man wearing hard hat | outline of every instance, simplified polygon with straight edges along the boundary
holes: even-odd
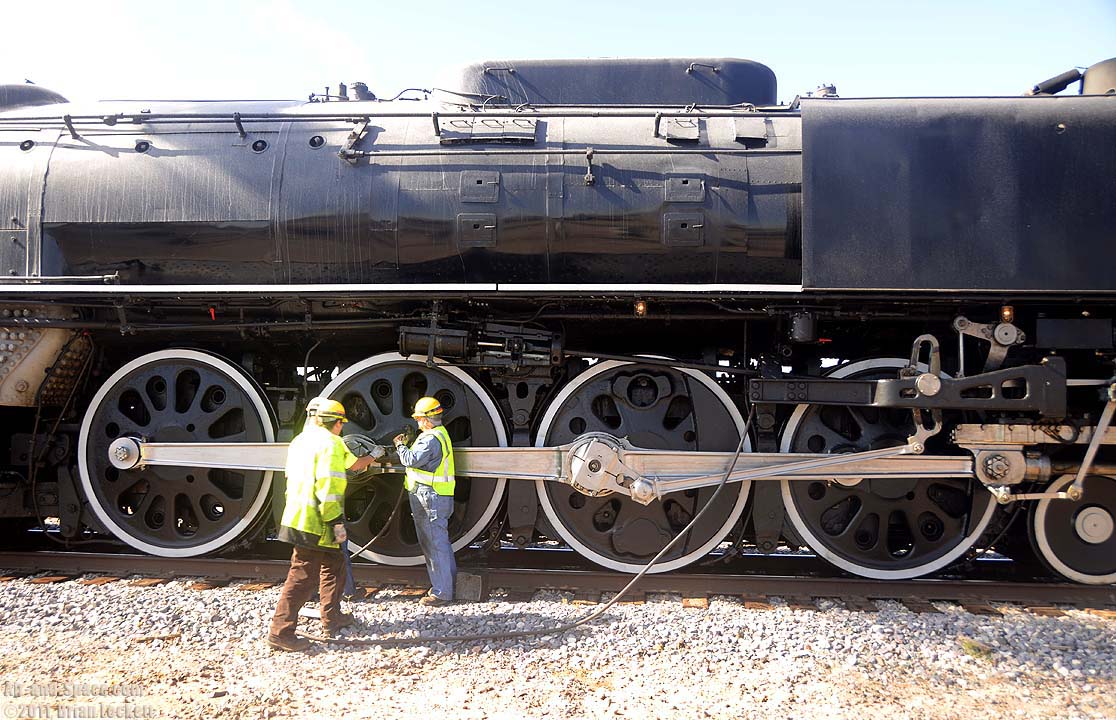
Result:
[[[432,588],[419,602],[426,606],[440,606],[453,602],[456,566],[448,531],[448,522],[454,508],[455,477],[452,443],[443,422],[443,409],[437,398],[423,397],[417,401],[412,415],[422,432],[408,448],[406,435],[401,434],[395,437],[394,442],[400,461],[406,468],[405,486],[409,493],[409,500],[420,546],[423,552]]]
[[[306,649],[310,642],[295,635],[299,610],[318,587],[321,601],[321,618],[325,634],[331,635],[354,622],[352,616],[342,613],[340,604],[344,585],[343,568],[344,558],[339,544],[347,540],[343,511],[347,481],[346,470],[361,472],[374,462],[372,455],[358,458],[350,452],[340,437],[343,423],[347,422],[345,408],[337,401],[322,397],[311,400],[307,407],[307,421],[303,430],[289,445],[286,464],[286,502],[278,535],[280,539],[294,545],[290,567],[270,628],[268,644],[276,649],[294,651]]]

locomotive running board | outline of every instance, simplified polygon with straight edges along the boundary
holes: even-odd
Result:
[[[454,454],[457,476],[553,481],[568,484],[588,495],[600,495],[612,492],[627,495],[645,504],[670,492],[717,485],[727,471],[734,453],[651,450],[633,447],[624,440],[602,433],[589,433],[558,447],[456,448]],[[913,443],[863,452],[843,454],[741,453],[728,477],[728,483],[761,480],[820,481],[852,486],[866,479],[975,478],[973,460],[968,456],[918,456]],[[110,444],[109,459],[120,471],[147,466],[171,466],[276,471],[284,470],[288,444],[281,443],[150,443],[124,436]],[[370,473],[403,473],[403,467],[396,465],[372,466]]]

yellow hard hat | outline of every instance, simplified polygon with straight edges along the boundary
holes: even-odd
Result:
[[[416,403],[411,417],[415,418],[439,415],[443,412],[443,408],[438,400],[432,397],[422,397]]]
[[[308,415],[347,422],[346,412],[344,406],[339,402],[326,397],[318,397],[311,400],[307,406],[307,411]]]

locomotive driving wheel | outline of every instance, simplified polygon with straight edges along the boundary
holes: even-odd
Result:
[[[1030,517],[1030,533],[1033,544],[1043,562],[1056,573],[1072,581],[1089,584],[1107,584],[1116,582],[1116,478],[1099,475],[1087,475],[1084,481],[1082,498],[1078,501],[1059,499],[1043,499],[1036,504]],[[1054,480],[1046,492],[1064,491],[1074,482],[1074,475],[1064,475]]]
[[[734,451],[744,427],[743,419],[727,395],[710,377],[691,370],[616,361],[600,362],[573,379],[557,396],[540,423],[536,447],[562,445],[585,433],[597,431],[628,439],[637,448],[701,451]],[[635,574],[688,524],[714,494],[714,487],[670,493],[646,506],[621,495],[587,496],[567,484],[538,480],[536,485],[544,515],[557,534],[578,553],[605,567]],[[663,572],[685,566],[710,552],[728,535],[743,513],[750,489],[750,482],[729,484],[697,526],[651,570]]]
[[[344,403],[349,421],[342,428],[345,435],[358,434],[390,447],[392,438],[406,426],[415,427],[411,415],[415,402],[422,396],[436,397],[443,407],[443,421],[455,447],[491,447],[508,445],[505,430],[496,406],[480,384],[461,369],[440,363],[435,367],[428,367],[423,359],[410,359],[395,353],[385,353],[365,359],[347,368],[323,389],[322,394]],[[345,502],[345,513],[351,546],[357,549],[375,538],[361,556],[379,563],[400,566],[424,563],[400,473],[371,473],[350,479]],[[449,524],[449,535],[454,552],[470,544],[485,528],[500,507],[506,479],[456,477],[454,508]]]
[[[79,475],[87,500],[96,517],[120,540],[143,552],[166,557],[190,557],[222,549],[244,534],[257,518],[270,495],[272,472],[163,466],[138,467],[119,471],[109,461],[109,445],[122,436],[140,437],[152,442],[274,442],[274,427],[266,401],[247,376],[225,360],[203,352],[188,350],[167,350],[144,355],[123,366],[108,379],[93,398],[80,428],[78,455]]]
[[[931,478],[880,479],[864,479],[854,484],[781,480],[783,502],[792,527],[814,552],[835,565],[854,574],[877,579],[907,579],[937,571],[963,555],[977,541],[994,515],[996,505],[991,494],[976,480]],[[781,451],[809,453],[858,452],[905,444],[915,429],[910,410],[862,407],[801,405],[796,408],[783,432]],[[841,366],[827,376],[833,378],[882,379],[895,376],[896,371],[908,364],[903,359],[872,359]]]

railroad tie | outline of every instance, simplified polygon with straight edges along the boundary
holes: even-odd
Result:
[[[599,604],[600,598],[600,592],[576,592],[571,602],[573,605],[594,605]]]
[[[86,578],[79,581],[81,585],[92,586],[100,586],[121,580],[121,577],[113,576],[98,576],[96,577]]]
[[[260,591],[269,589],[276,586],[279,583],[271,582],[255,582],[251,583],[247,583],[240,585],[237,589],[244,591]]]
[[[683,596],[682,601],[682,608],[701,609],[707,609],[709,606],[709,600],[707,595],[701,594],[702,595]]]
[[[857,596],[849,596],[840,598],[849,612],[859,612],[876,613],[879,609],[874,600],[865,597]]]
[[[357,601],[373,599],[380,590],[379,586],[370,585],[372,586],[359,586],[355,588],[355,593],[350,600]]]
[[[759,595],[745,594],[741,596],[746,609],[763,611],[772,610],[773,608],[768,597],[764,595]]]
[[[144,587],[148,587],[161,585],[167,583],[169,580],[165,578],[139,578],[131,581],[129,584],[133,586]]]
[[[1003,614],[1001,610],[991,605],[984,603],[968,601],[961,601],[959,604],[963,609],[971,614],[985,616],[991,616],[1002,617]]]
[[[50,576],[44,576],[32,578],[28,582],[32,584],[50,584],[69,581],[75,579],[76,576],[72,575],[54,575]]]
[[[1084,612],[1099,617],[1107,619],[1116,619],[1116,610],[1108,609],[1084,608]]]
[[[190,582],[187,587],[192,590],[199,591],[209,590],[224,587],[230,584],[230,580],[216,580],[204,579]]]
[[[905,608],[912,612],[920,614],[940,614],[941,612],[938,608],[929,601],[919,598],[901,598],[899,601],[903,604]]]
[[[788,609],[806,611],[818,611],[816,603],[813,598],[806,596],[787,596],[786,601]]]
[[[505,602],[512,603],[528,603],[532,601],[534,596],[534,591],[529,591],[510,590],[506,592]]]

